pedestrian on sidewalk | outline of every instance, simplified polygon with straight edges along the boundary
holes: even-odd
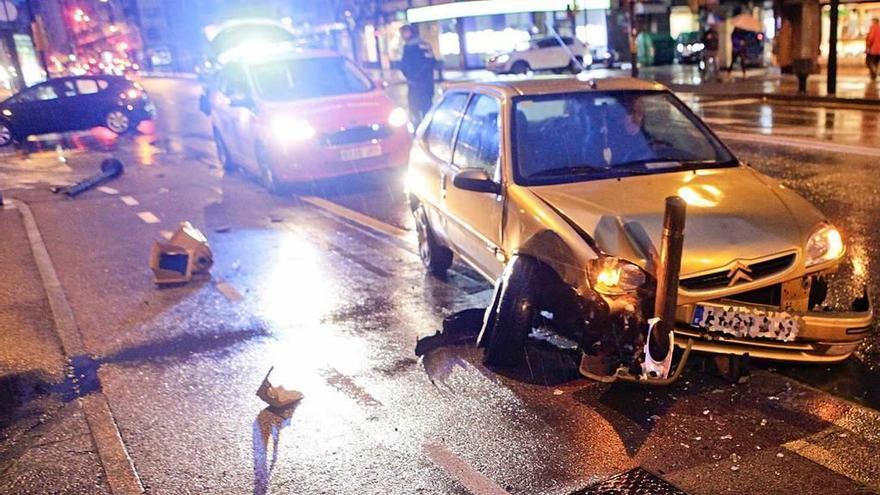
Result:
[[[876,18],[872,18],[872,23],[866,38],[866,63],[870,73],[870,77],[872,81],[876,80],[878,73],[878,65],[880,65],[880,19]]]
[[[728,76],[729,76],[738,60],[740,63],[744,79],[746,76],[746,69],[747,49],[748,51],[746,36],[738,29],[734,29],[731,35],[732,57],[730,64],[727,69]]]
[[[718,34],[714,26],[708,26],[701,36],[701,41],[705,47],[701,53],[701,59],[699,64],[699,68],[704,81],[717,79],[717,54],[719,46]]]
[[[407,82],[409,111],[411,120],[414,126],[418,126],[431,106],[434,94],[434,71],[437,65],[431,45],[419,37],[415,28],[410,25],[403,25],[400,30],[401,35],[405,42],[403,53],[400,63],[400,68]]]

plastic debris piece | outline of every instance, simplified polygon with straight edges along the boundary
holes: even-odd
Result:
[[[558,396],[560,396],[564,394],[564,391],[560,389],[556,389],[553,391],[553,395]]]
[[[217,233],[228,233],[231,229],[231,227],[227,225],[223,225],[215,228],[214,231]]]
[[[286,388],[273,376],[274,365],[268,372],[257,391],[256,395],[270,406],[277,409],[285,409],[292,406],[305,396],[300,391]]]
[[[719,437],[722,440],[728,440],[732,439],[732,435],[728,435],[730,434]]]
[[[708,415],[710,414],[710,410],[707,409],[702,412],[703,415]]]
[[[152,248],[150,258],[150,267],[154,273],[154,283],[159,284],[178,284],[190,281],[195,274],[207,274],[213,264],[213,255],[203,234],[188,222],[183,222],[175,233],[173,233],[167,243],[155,242]]]
[[[655,415],[650,416],[648,419],[651,421],[655,421],[655,422],[660,420],[661,418],[660,416],[655,414]]]
[[[760,423],[761,426],[766,426],[768,423],[766,419],[762,419]]]
[[[780,452],[776,454],[776,457],[781,458],[785,457],[783,456],[785,455],[781,452]]]
[[[730,467],[731,471],[737,471],[739,470],[739,466],[735,465],[734,465]]]

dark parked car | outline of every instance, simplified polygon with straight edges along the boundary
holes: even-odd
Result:
[[[0,146],[5,146],[13,142],[21,142],[31,135],[80,130],[103,126],[118,134],[123,134],[136,128],[140,122],[154,117],[155,109],[147,94],[139,84],[117,76],[79,76],[53,79],[28,88],[0,103]]]

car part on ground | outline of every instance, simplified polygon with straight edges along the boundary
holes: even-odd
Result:
[[[124,171],[124,167],[121,161],[117,159],[106,159],[100,164],[101,171],[100,173],[83,180],[74,185],[64,189],[60,189],[55,192],[64,192],[68,197],[72,198],[88,190],[98,186],[108,181],[116,178],[122,175]]]
[[[151,250],[149,265],[154,274],[154,282],[158,285],[180,284],[188,282],[196,275],[207,275],[213,263],[213,254],[203,233],[188,222],[182,222],[177,230],[167,242],[155,242]]]

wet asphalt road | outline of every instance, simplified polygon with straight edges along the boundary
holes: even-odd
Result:
[[[207,122],[196,110],[197,86],[185,80],[144,80],[160,111],[156,134],[105,142],[102,134],[82,136],[77,147],[0,158],[0,191],[31,206],[92,363],[77,372],[97,374],[87,387],[74,388],[66,376],[65,361],[17,209],[0,211],[3,276],[0,290],[0,493],[109,493],[105,459],[98,450],[78,397],[102,392],[137,475],[148,493],[568,493],[633,466],[644,466],[691,493],[812,493],[867,493],[880,488],[877,372],[880,357],[874,335],[845,365],[830,367],[759,366],[749,383],[735,386],[691,368],[673,388],[653,390],[595,384],[576,377],[571,357],[539,346],[532,350],[526,367],[499,375],[481,364],[481,351],[465,346],[442,349],[419,361],[413,353],[416,337],[437,331],[444,315],[487,303],[489,285],[460,265],[445,282],[426,276],[417,258],[399,170],[310,185],[282,197],[269,195],[248,178],[219,171]],[[871,268],[878,265],[876,158],[844,148],[820,152],[802,146],[820,141],[867,148],[877,146],[876,110],[771,104],[750,100],[720,102],[684,95],[742,158],[808,197],[830,216],[850,241],[851,259],[843,269],[865,276],[877,293]],[[146,263],[151,243],[186,219],[205,231],[216,256],[211,278],[157,291]],[[109,185],[119,194],[91,191],[72,201],[48,193],[46,184],[67,183],[92,173],[103,156],[119,156],[128,166],[125,176]],[[272,364],[306,395],[289,419],[272,413],[253,393]],[[320,198],[405,230],[381,232],[321,207]],[[774,136],[775,143],[749,138],[754,134]],[[130,196],[138,203],[129,207],[119,196]]]

